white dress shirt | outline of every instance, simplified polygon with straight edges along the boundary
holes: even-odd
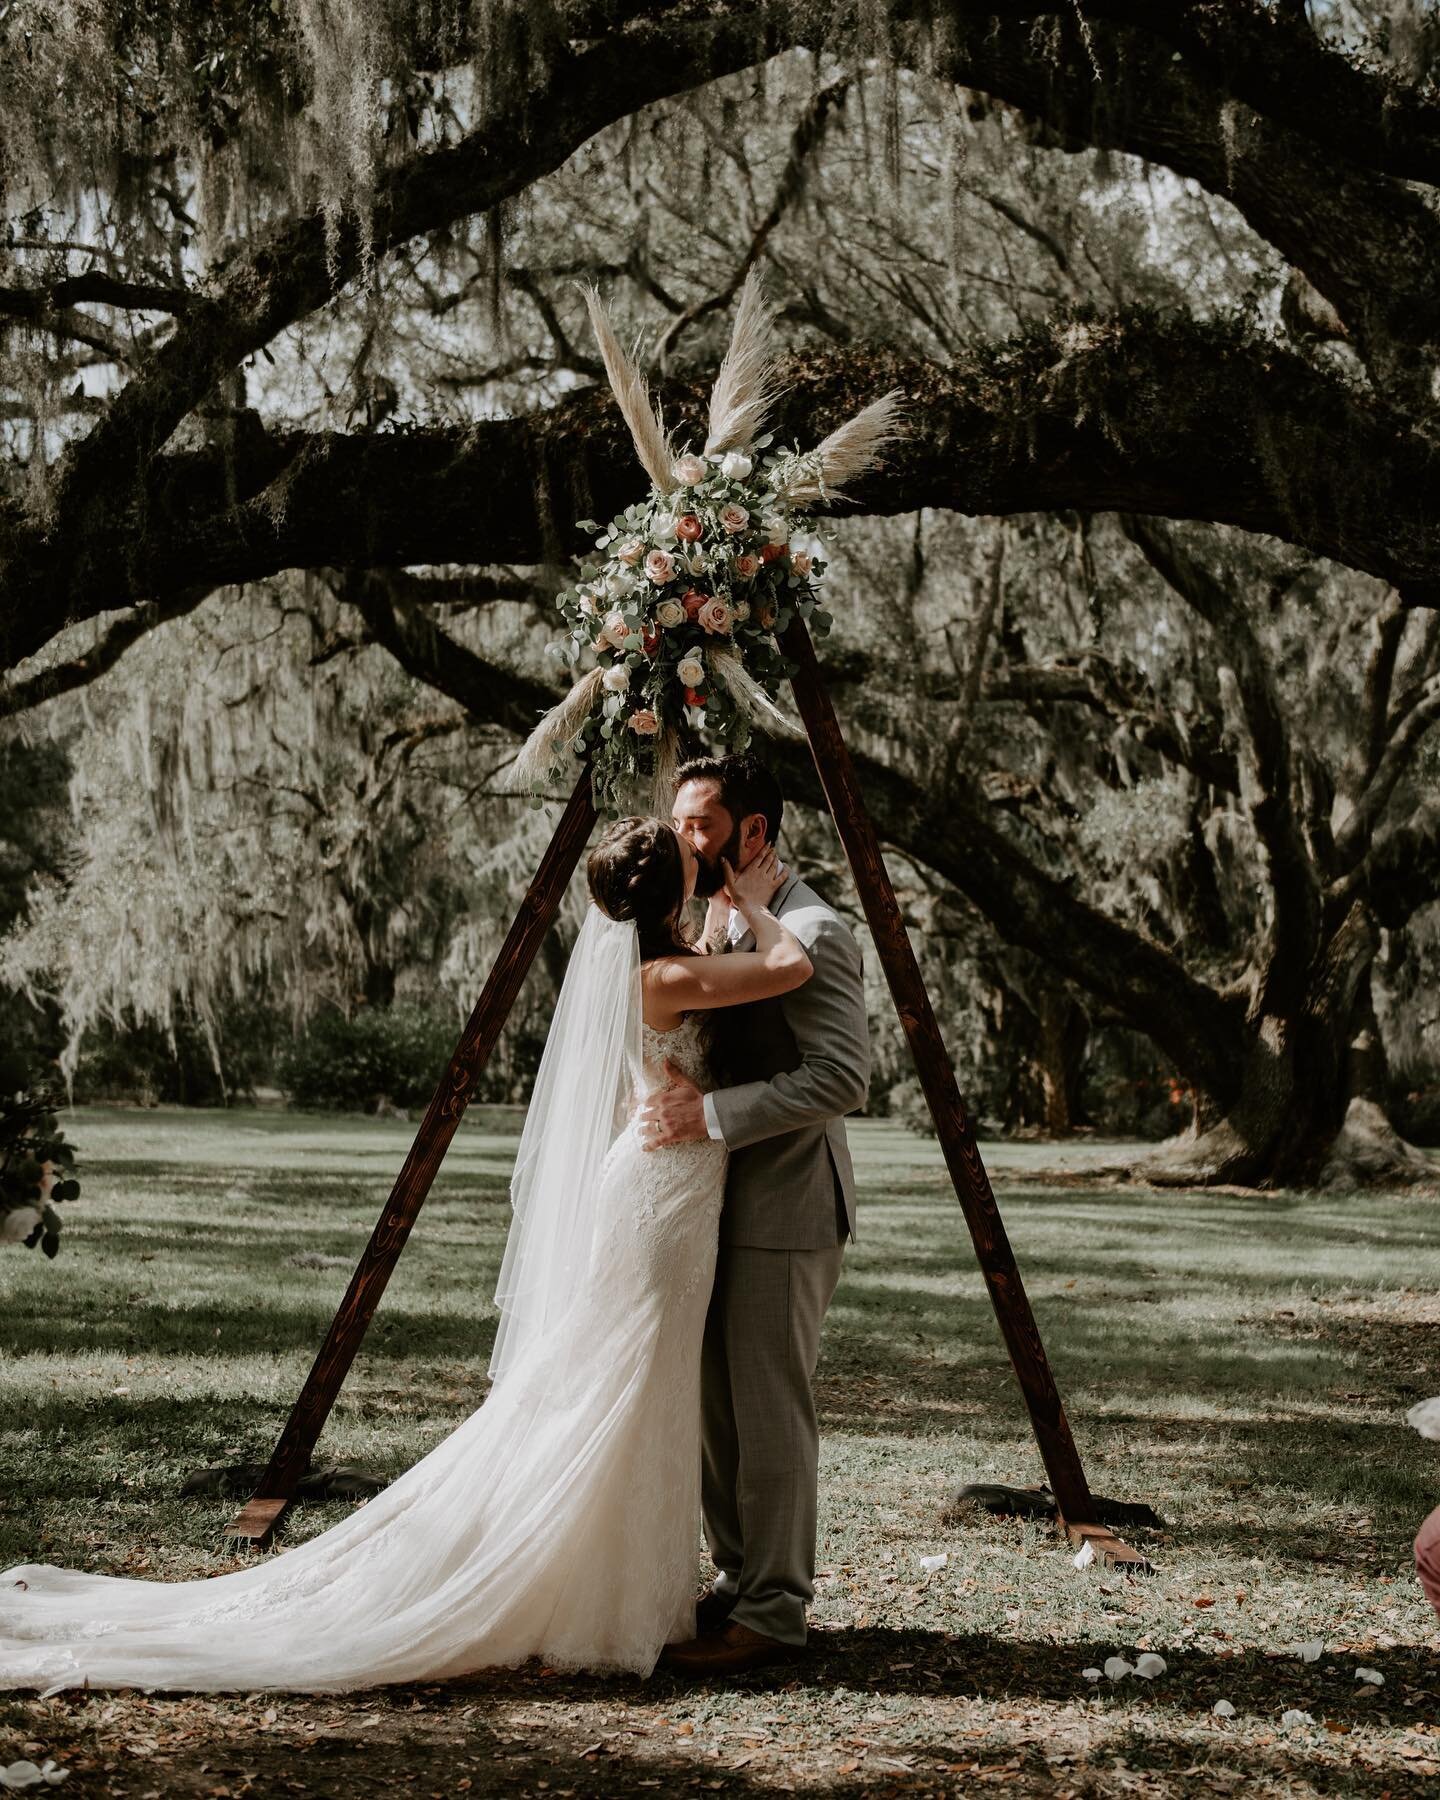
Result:
[[[703,1097],[703,1107],[708,1137],[723,1142],[723,1134],[717,1118],[712,1096],[708,1091]],[[742,914],[732,906],[727,923],[727,944],[733,945],[743,938],[748,929]]]

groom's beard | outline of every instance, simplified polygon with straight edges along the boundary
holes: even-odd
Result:
[[[707,899],[721,890],[725,884],[724,860],[728,860],[732,868],[737,866],[741,847],[740,826],[738,821],[729,840],[713,858],[704,855],[696,849],[697,867],[695,892],[698,897]]]

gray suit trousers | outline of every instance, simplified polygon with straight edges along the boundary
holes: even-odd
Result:
[[[771,1249],[722,1242],[703,1344],[703,1507],[707,1544],[728,1589],[739,1589],[733,1619],[783,1643],[799,1645],[806,1641],[806,1608],[814,1593],[819,1436],[812,1387],[823,1320],[840,1275],[845,1246],[797,1250]]]

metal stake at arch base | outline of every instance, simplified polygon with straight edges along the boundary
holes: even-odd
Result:
[[[803,622],[796,618],[784,634],[783,649],[796,668],[792,686],[822,782],[921,1082],[1058,1508],[1071,1540],[1091,1543],[1100,1560],[1144,1569],[1147,1560],[1096,1522],[1088,1484],[913,951],[853,766]],[[229,1528],[229,1536],[260,1546],[269,1539],[289,1504],[470,1097],[476,1075],[489,1057],[579,860],[596,818],[588,771],[583,771],[430,1106],[257,1490]]]

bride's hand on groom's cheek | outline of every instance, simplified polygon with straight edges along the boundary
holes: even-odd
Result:
[[[667,1059],[664,1066],[669,1086],[653,1091],[641,1106],[639,1113],[639,1135],[644,1148],[650,1150],[673,1144],[706,1139],[708,1135],[702,1093],[693,1081]]]

